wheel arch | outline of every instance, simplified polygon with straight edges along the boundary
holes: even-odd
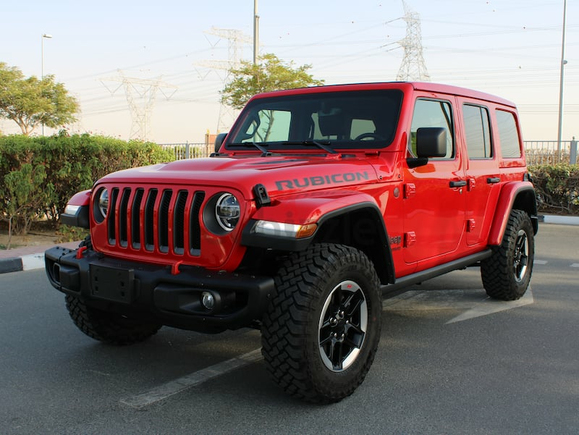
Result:
[[[373,264],[382,284],[393,283],[395,275],[391,250],[386,226],[379,208],[374,203],[361,203],[339,209],[325,215],[319,220],[319,227],[313,238],[312,243],[338,243],[353,247],[365,253]]]
[[[505,184],[502,189],[499,198],[489,236],[489,245],[500,245],[502,241],[511,211],[517,209],[525,211],[529,216],[533,225],[533,230],[535,234],[538,232],[538,224],[536,194],[533,185],[529,182],[514,182]]]
[[[327,208],[321,216],[317,216],[315,221],[306,218],[302,221],[316,222],[317,228],[314,234],[306,238],[291,238],[272,235],[256,234],[252,229],[259,218],[267,219],[267,215],[254,216],[243,231],[242,244],[250,248],[246,254],[244,260],[250,262],[252,258],[257,258],[255,248],[260,252],[276,251],[281,252],[296,252],[305,250],[314,243],[328,243],[341,244],[353,247],[365,253],[372,262],[382,284],[393,283],[395,279],[394,266],[387,230],[380,210],[375,203],[366,198],[362,201],[349,203],[338,208],[335,204]],[[294,204],[285,204],[290,209]]]

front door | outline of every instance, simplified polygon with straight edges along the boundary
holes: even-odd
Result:
[[[415,155],[415,140],[417,128],[426,127],[441,127],[447,129],[447,155],[441,158],[431,158],[426,165],[415,168],[406,167],[404,177],[404,258],[406,263],[430,262],[423,267],[431,267],[437,263],[444,262],[443,256],[457,250],[465,231],[466,187],[465,170],[458,149],[454,132],[454,118],[451,102],[443,99],[420,98],[416,100],[411,128],[408,150],[410,155]],[[417,263],[417,270],[423,268]]]

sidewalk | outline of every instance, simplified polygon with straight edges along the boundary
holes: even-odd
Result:
[[[44,268],[44,252],[55,245],[48,245],[44,246],[31,246],[9,250],[0,250],[0,274],[12,272],[23,271]],[[565,216],[546,215],[539,217],[540,222],[546,224],[572,225],[579,226],[579,217]],[[76,249],[79,245],[80,241],[57,244],[68,249]]]

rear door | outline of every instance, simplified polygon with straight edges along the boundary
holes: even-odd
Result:
[[[466,223],[467,235],[466,239],[469,246],[480,244],[486,244],[486,236],[494,214],[494,210],[500,190],[500,177],[498,160],[494,148],[494,143],[491,126],[490,109],[485,105],[462,100],[461,108],[462,112],[462,120],[464,128],[464,140],[468,156],[467,175],[467,206]]]

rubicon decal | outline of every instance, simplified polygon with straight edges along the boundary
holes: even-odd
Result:
[[[276,186],[279,191],[286,190],[310,187],[311,186],[319,186],[344,183],[349,182],[357,182],[367,180],[369,180],[369,174],[365,171],[363,172],[350,172],[346,173],[321,176],[315,176],[285,180],[276,181]]]

